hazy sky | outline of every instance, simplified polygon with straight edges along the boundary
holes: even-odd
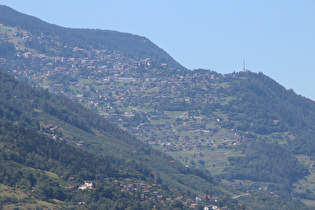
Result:
[[[0,4],[9,6],[16,10],[39,18],[47,22],[66,27],[79,28],[108,29],[140,35],[148,38],[171,55],[176,60],[189,69],[202,68],[209,69],[222,73],[228,73],[242,70],[244,56],[246,61],[246,68],[255,72],[262,72],[274,79],[287,88],[311,99],[315,99],[315,0],[199,0],[195,1],[187,0],[162,0],[156,1],[132,0],[117,0],[113,1],[101,0],[84,1],[80,0],[0,0]]]

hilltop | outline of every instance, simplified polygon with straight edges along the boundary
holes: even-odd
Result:
[[[95,30],[67,29],[42,22],[35,18],[18,14],[8,7],[1,7],[4,15],[0,19],[1,27],[0,42],[1,68],[19,79],[41,89],[46,89],[55,95],[63,94],[73,101],[62,96],[51,96],[46,91],[42,100],[27,99],[34,102],[32,115],[23,119],[21,126],[31,126],[37,129],[58,129],[52,137],[57,139],[61,137],[85,150],[101,155],[112,155],[130,163],[136,163],[139,172],[139,164],[145,166],[145,177],[160,180],[170,188],[197,194],[215,194],[221,197],[232,197],[257,209],[270,207],[279,208],[295,205],[302,205],[287,200],[302,200],[309,204],[314,198],[313,176],[314,141],[313,136],[315,107],[314,102],[295,94],[292,90],[288,90],[267,76],[247,71],[222,75],[213,71],[200,69],[191,71],[173,65],[171,60],[165,63],[149,53],[145,53],[140,57],[126,53],[128,44],[110,48],[105,44],[107,40],[113,40],[105,35],[106,31],[99,31],[101,42],[96,42],[84,35]],[[13,100],[17,93],[8,93]],[[28,21],[12,18],[22,16]],[[39,24],[26,25],[35,20]],[[107,120],[117,125],[120,129],[111,124]],[[24,109],[15,113],[25,113]],[[106,120],[95,113],[105,116]],[[80,102],[84,107],[72,101]],[[30,120],[35,117],[37,121]]]
[[[53,41],[62,41],[63,46],[59,46],[57,47],[64,48],[54,52],[59,56],[69,55],[68,53],[67,47],[75,47],[99,50],[118,51],[124,55],[134,59],[142,59],[151,58],[161,64],[167,64],[172,68],[185,69],[182,65],[177,62],[163,50],[154,44],[147,38],[136,35],[107,30],[91,29],[77,29],[65,28],[52,24],[47,23],[36,18],[25,14],[20,13],[4,5],[0,5],[0,18],[2,24],[9,25],[21,29],[25,29],[34,35],[39,36],[49,36],[57,39]],[[50,48],[44,49],[36,44],[35,40],[28,40],[29,44],[38,49],[40,53],[44,53]]]

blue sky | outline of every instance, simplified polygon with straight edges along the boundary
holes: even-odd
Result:
[[[311,99],[315,99],[315,0],[309,0],[216,0],[201,0],[197,1],[185,0],[169,0],[149,1],[135,0],[131,1],[125,0],[117,0],[113,1],[101,0],[86,1],[80,0],[47,0],[43,1],[37,0],[0,0],[0,4],[9,6],[16,10],[39,18],[47,22],[66,27],[79,28],[93,28],[115,30],[145,36],[167,52],[176,60],[189,69],[203,68],[213,70],[223,74],[242,70],[244,56],[246,61],[246,68],[254,72],[262,72],[275,80],[289,89],[293,89],[295,92]]]

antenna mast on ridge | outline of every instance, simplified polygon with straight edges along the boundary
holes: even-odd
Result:
[[[245,68],[245,57],[243,57],[243,71],[247,70]]]

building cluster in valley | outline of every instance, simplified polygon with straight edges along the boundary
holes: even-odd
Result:
[[[182,202],[184,206],[190,207],[191,208],[195,208],[199,202],[204,202],[209,204],[204,207],[208,207],[210,209],[229,209],[226,207],[219,207],[217,203],[222,200],[220,196],[205,195],[203,196],[193,196],[188,192],[183,192],[176,189],[163,189],[160,184],[151,183],[141,183],[137,182],[133,183],[125,183],[124,179],[118,180],[110,178],[105,178],[106,183],[110,186],[118,187],[123,191],[129,192],[131,194],[138,197],[143,203],[148,201],[156,203],[160,203],[162,205],[169,205],[173,201],[177,200]],[[69,186],[70,190],[96,190],[95,184],[91,181],[85,180],[83,185],[73,185]],[[71,185],[77,181],[75,177],[71,176],[68,180]],[[79,204],[84,204],[83,202]]]

